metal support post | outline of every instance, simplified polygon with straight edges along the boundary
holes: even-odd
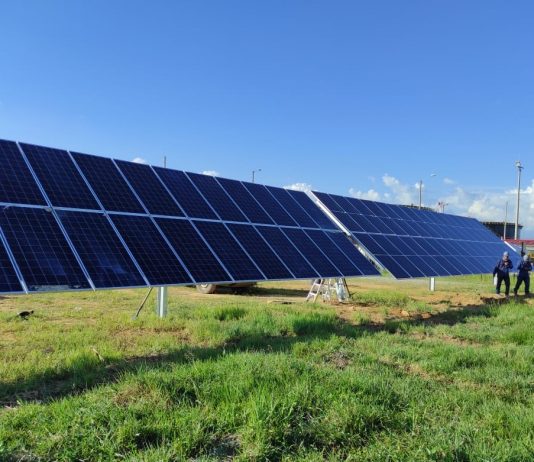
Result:
[[[433,277],[431,277],[429,281],[429,290],[432,292],[436,291],[435,290],[435,278]]]
[[[168,308],[168,287],[158,287],[157,289],[156,308],[156,312],[159,318],[164,318],[167,316]]]

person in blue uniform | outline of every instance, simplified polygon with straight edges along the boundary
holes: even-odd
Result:
[[[517,269],[518,273],[517,281],[514,290],[514,295],[517,296],[520,286],[524,281],[525,287],[525,296],[529,297],[530,281],[530,271],[532,271],[532,264],[528,255],[524,255],[522,260],[519,264]]]
[[[496,294],[500,294],[501,287],[503,280],[505,284],[505,293],[508,298],[510,290],[510,272],[513,268],[513,264],[509,257],[509,252],[504,252],[503,256],[497,263],[494,269],[493,274],[494,278],[497,274]]]

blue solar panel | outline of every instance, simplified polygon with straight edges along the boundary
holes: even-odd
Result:
[[[184,172],[160,167],[154,167],[155,171],[160,178],[188,216],[192,218],[196,218],[217,219],[217,216],[192,183]]]
[[[151,214],[169,216],[183,216],[183,214],[178,206],[166,190],[153,171],[148,165],[117,160],[116,163],[145,206]]]
[[[44,209],[8,206],[1,209],[0,218],[0,226],[11,249],[15,260],[21,272],[29,291],[50,290],[89,289],[90,285],[69,246],[52,213]]]
[[[269,192],[265,186],[257,184],[243,182],[244,185],[252,195],[261,205],[277,225],[296,226],[298,225],[281,206],[275,198]]]
[[[333,208],[332,212],[364,247],[386,268],[397,278],[439,276],[487,273],[493,270],[493,264],[488,265],[490,257],[496,259],[509,248],[480,223],[473,219],[443,214],[400,206],[320,193],[315,193],[322,203]]]
[[[309,228],[321,228],[302,208],[285,189],[276,187],[266,186],[267,189],[287,212],[299,226]]]
[[[23,158],[16,143],[9,141],[0,140],[0,202],[20,204],[24,204],[47,205],[39,189],[37,184]]]
[[[146,286],[145,282],[108,220],[103,214],[87,212],[65,211],[58,211],[59,217],[92,281],[96,288],[108,288]]]
[[[331,230],[337,229],[336,225],[327,217],[325,213],[321,211],[305,193],[301,191],[287,190],[288,194],[295,200],[322,229]]]
[[[137,213],[145,213],[143,208],[119,172],[111,159],[102,157],[72,152],[72,156],[95,193],[106,210],[111,211]]]
[[[185,284],[193,282],[167,243],[149,217],[139,216],[117,215],[111,215],[111,219],[117,228],[150,284],[156,286]]]
[[[308,262],[291,242],[279,228],[275,227],[257,226],[257,229],[271,247],[273,248],[277,255],[283,256],[284,262],[297,279],[312,278],[318,278],[319,274]]]
[[[69,155],[66,151],[21,143],[21,146],[53,206],[96,210],[100,208],[94,197],[76,167]]]
[[[10,260],[6,249],[0,240],[0,293],[23,292],[23,289],[21,285],[15,270]]]
[[[273,221],[259,204],[243,185],[240,181],[217,178],[219,183],[231,197],[248,218],[251,222],[261,224],[274,224]]]
[[[341,233],[327,232],[326,234],[337,246],[362,273],[364,275],[378,275],[381,273],[368,261],[356,247],[345,235]],[[336,265],[337,267],[337,260]]]
[[[315,269],[323,278],[334,277],[339,277],[343,276],[342,271],[335,267],[329,259],[325,255],[302,230],[293,228],[286,228],[282,230],[286,235],[312,265]]]
[[[263,272],[267,278],[272,280],[281,279],[293,279],[294,277],[280,259],[266,243],[252,225],[236,224],[228,224],[230,230]]]
[[[179,220],[167,218],[160,218],[155,219],[165,235],[190,272],[197,283],[233,282],[232,278],[223,268],[210,249],[190,222],[186,220]]]
[[[214,251],[224,263],[225,266],[235,280],[248,281],[257,281],[265,279],[253,262],[242,249],[226,228],[224,224],[215,222],[210,222],[194,221],[195,225]]]
[[[248,222],[247,218],[241,212],[224,190],[213,177],[207,175],[203,175],[192,173],[187,173],[188,176],[200,191],[222,220],[229,221],[244,222]]]
[[[378,272],[352,244],[348,240],[342,233],[332,233],[316,230],[305,230],[308,236],[331,260],[335,262],[335,266],[340,270],[343,276],[356,276],[378,274]],[[336,244],[341,241],[348,244],[348,246],[343,245],[341,248]],[[347,256],[344,251],[351,247],[351,250]]]

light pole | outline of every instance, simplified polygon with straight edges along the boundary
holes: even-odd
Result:
[[[438,211],[441,213],[445,213],[445,207],[450,204],[440,201],[438,203]]]
[[[260,169],[254,170],[252,170],[252,183],[255,183],[255,174],[262,171],[261,167]]]
[[[510,202],[506,201],[505,208],[505,212],[504,229],[504,233],[503,240],[506,240],[507,238],[508,213],[508,209],[509,203]]]
[[[419,209],[423,208],[422,207],[422,196],[423,184],[423,180],[421,179],[418,184],[419,185],[418,190],[419,188]],[[429,176],[434,177],[438,175],[435,173],[433,173]]]
[[[521,179],[521,173],[524,167],[522,165],[520,161],[517,161],[515,165],[518,171],[517,194],[516,216],[515,227],[514,239],[517,240],[519,237],[519,219],[520,201]]]

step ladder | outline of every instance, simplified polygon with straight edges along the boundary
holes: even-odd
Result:
[[[306,301],[310,301],[316,302],[317,298],[321,295],[323,301],[327,302],[331,301],[335,298],[341,302],[347,301],[350,297],[350,293],[345,278],[330,278],[328,279],[314,279],[313,283],[307,296]]]

